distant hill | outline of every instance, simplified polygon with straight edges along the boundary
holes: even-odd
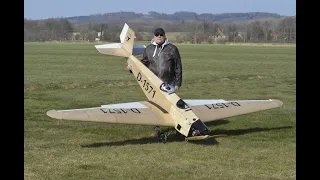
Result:
[[[192,12],[188,12],[184,11],[176,12],[172,14],[161,13],[153,11],[151,11],[147,14],[138,13],[132,12],[124,12],[120,11],[122,12],[117,12],[101,14],[97,14],[85,16],[79,16],[69,17],[63,18],[68,20],[74,24],[81,24],[91,22],[103,23],[112,22],[116,22],[139,21],[151,21],[155,20],[174,21],[178,21],[201,20],[205,20],[211,22],[226,22],[224,23],[233,22],[239,22],[246,21],[254,19],[269,18],[277,18],[286,17],[275,13],[258,12],[238,13],[224,13],[220,14],[204,13],[199,14]]]
[[[170,32],[170,39],[176,42],[199,43],[210,43],[217,42],[221,43],[226,42],[272,42],[279,41],[294,42],[296,38],[296,16],[284,16],[274,13],[259,12],[237,13],[223,13],[219,14],[205,13],[199,14],[192,12],[176,12],[172,14],[160,13],[152,11],[146,14],[131,12],[122,12],[117,12],[84,16],[65,17],[59,18],[53,18],[38,20],[32,20],[24,19],[24,41],[49,41],[56,40],[60,41],[64,40],[79,41],[95,41],[97,38],[103,41],[113,42],[117,42],[120,33],[124,23],[128,23],[136,33],[137,40],[142,41],[149,41],[153,37],[152,32],[157,27],[165,28],[166,32]]]

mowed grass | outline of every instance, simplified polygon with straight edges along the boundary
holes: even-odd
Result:
[[[181,53],[183,68],[183,84],[177,94],[186,99],[265,99],[274,98],[282,100],[284,104],[281,108],[215,121],[208,124],[214,134],[226,134],[230,136],[198,142],[188,142],[172,137],[166,144],[158,143],[151,137],[152,126],[114,124],[53,120],[45,112],[52,109],[68,109],[94,107],[105,104],[131,102],[147,100],[132,74],[125,69],[126,58],[101,55],[92,44],[25,43],[24,70],[24,176],[25,180],[46,179],[155,179],[159,180],[178,179],[296,179],[296,47],[266,46],[191,45],[177,45]],[[162,127],[163,131],[168,127]]]

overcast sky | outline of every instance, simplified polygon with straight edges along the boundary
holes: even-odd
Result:
[[[24,0],[24,17],[30,19],[40,19],[61,17],[80,16],[85,16],[99,13],[103,14],[104,13],[124,11],[128,11],[147,14],[150,11],[155,11],[161,13],[165,13],[169,14],[180,11],[186,11],[198,13],[211,13],[213,14],[241,12],[239,13],[252,12],[264,12],[275,13],[286,16],[292,16],[296,15],[296,0],[192,0],[194,1],[186,0],[112,0],[111,1],[105,0],[33,0]]]

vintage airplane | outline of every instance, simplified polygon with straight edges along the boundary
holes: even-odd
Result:
[[[115,43],[99,45],[94,46],[100,53],[109,55],[120,56],[128,58],[127,63],[132,66],[131,71],[148,100],[146,101],[122,103],[118,104],[101,105],[100,107],[78,109],[60,110],[51,110],[47,112],[47,115],[52,118],[64,120],[89,121],[98,122],[131,124],[148,125],[174,127],[174,130],[184,136],[186,140],[196,140],[207,139],[210,135],[211,131],[204,123],[225,118],[281,107],[284,103],[278,99],[258,100],[234,100],[212,99],[182,99],[175,93],[169,93],[161,89],[163,82],[152,72],[138,60],[135,56],[143,54],[144,50],[146,46],[134,44],[135,32],[125,23],[120,36],[121,43]],[[166,142],[169,132],[159,134],[158,140]]]

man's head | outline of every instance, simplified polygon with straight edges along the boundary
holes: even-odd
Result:
[[[162,28],[158,28],[154,30],[154,39],[157,44],[162,44],[164,41],[166,37],[165,36],[165,32]]]

